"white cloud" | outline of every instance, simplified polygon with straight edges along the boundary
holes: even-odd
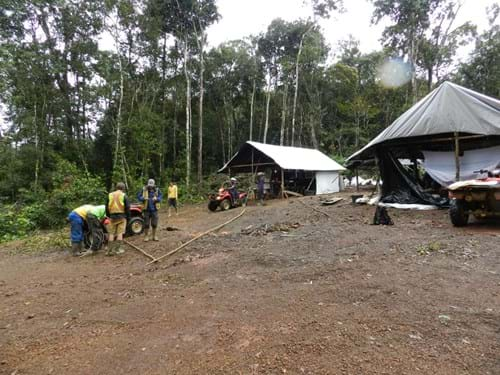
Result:
[[[210,46],[216,46],[225,41],[239,39],[265,31],[272,20],[278,17],[288,21],[304,18],[305,19],[311,16],[311,10],[304,4],[303,0],[218,0],[217,4],[221,17],[220,22],[208,28],[208,38]],[[320,21],[327,42],[335,49],[339,41],[347,39],[351,35],[360,41],[360,47],[362,51],[367,53],[381,48],[380,38],[387,22],[382,21],[379,25],[371,25],[371,18],[373,11],[373,6],[369,0],[344,0],[346,12],[341,14],[336,14],[330,19]],[[487,26],[486,7],[496,2],[495,0],[464,0],[463,6],[456,20],[456,26],[467,21],[471,21],[478,26],[480,31],[484,30]],[[464,56],[470,49],[470,47],[460,51],[460,55]]]

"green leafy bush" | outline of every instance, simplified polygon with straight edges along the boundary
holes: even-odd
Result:
[[[73,164],[65,160],[59,160],[53,178],[54,190],[48,194],[42,190],[35,191],[26,189],[20,191],[20,203],[0,206],[0,242],[21,238],[31,233],[36,229],[47,229],[58,228],[64,225],[66,217],[74,209],[84,204],[93,204],[97,205],[104,204],[107,192],[102,179],[80,170]]]
[[[14,205],[0,205],[0,242],[10,241],[24,236],[35,228],[35,224],[26,214],[22,209],[13,204]]]

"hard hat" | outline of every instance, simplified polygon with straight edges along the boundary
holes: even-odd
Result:
[[[232,177],[231,176],[230,181],[235,182],[238,180],[234,177]]]

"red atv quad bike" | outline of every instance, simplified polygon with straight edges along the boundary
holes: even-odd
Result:
[[[84,227],[84,245],[86,249],[94,249],[98,250],[107,242],[108,238],[108,234],[106,228],[107,224],[109,224],[109,218],[106,217],[101,221],[99,230],[97,230],[94,237],[92,236],[89,227],[85,222]],[[142,204],[130,204],[130,213],[131,217],[127,225],[126,235],[138,235],[142,233],[144,228],[144,220],[142,214]]]
[[[208,209],[213,212],[219,208],[223,211],[233,208],[246,205],[248,197],[248,193],[244,192],[238,192],[238,198],[235,203],[232,198],[231,194],[228,188],[221,187],[216,194],[210,194],[209,196]]]
[[[130,205],[130,213],[131,217],[127,225],[127,234],[132,235],[138,235],[142,233],[144,229],[144,221],[142,213],[142,204],[134,203]]]
[[[500,170],[496,169],[492,171],[482,170],[473,172],[488,175],[484,178],[456,182],[448,187],[448,194],[451,199],[449,213],[452,224],[458,227],[468,225],[469,216],[472,215],[477,219],[482,219],[496,217],[500,217]]]

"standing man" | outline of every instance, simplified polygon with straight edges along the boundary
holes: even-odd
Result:
[[[232,205],[234,206],[237,204],[238,198],[237,184],[237,180],[235,177],[231,177],[233,178],[230,178],[230,184],[229,191],[231,195],[232,199]]]
[[[68,216],[68,220],[71,226],[70,232],[71,244],[71,252],[73,256],[77,256],[81,255],[83,250],[84,228],[84,224],[87,218],[88,211],[94,206],[88,205],[83,205],[73,210]]]
[[[126,230],[127,222],[130,217],[130,205],[127,197],[125,193],[125,183],[120,182],[116,184],[116,190],[108,195],[105,206],[106,208],[106,215],[110,218],[109,231],[109,245],[106,255],[122,254],[124,251],[121,246],[123,239],[123,235]]]
[[[152,228],[152,233],[153,241],[159,241],[156,233],[159,219],[158,214],[159,204],[162,199],[162,194],[159,188],[155,186],[155,182],[154,179],[149,179],[147,184],[137,195],[138,200],[143,203],[144,227],[145,236],[144,240],[145,242],[149,241],[149,231],[150,225]]]
[[[178,214],[177,204],[178,194],[178,189],[176,184],[172,181],[169,183],[168,194],[168,217],[170,217],[171,216],[170,211],[172,207],[175,209],[176,215]]]
[[[257,183],[256,181],[257,187],[257,197],[259,200],[259,204],[262,205],[264,204],[264,193],[265,177],[265,173],[263,172],[258,172],[257,175]]]

